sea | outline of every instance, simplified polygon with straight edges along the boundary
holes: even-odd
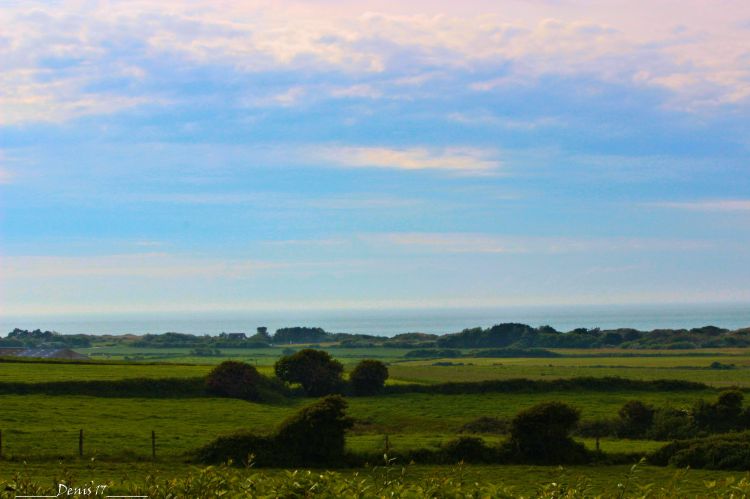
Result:
[[[750,303],[733,303],[729,304],[684,304],[539,306],[525,306],[478,308],[331,310],[250,311],[178,313],[151,313],[38,316],[0,316],[0,336],[16,328],[50,330],[65,334],[157,334],[167,332],[215,335],[225,332],[254,333],[257,327],[264,326],[271,332],[280,328],[297,326],[320,327],[329,332],[391,336],[402,333],[417,332],[440,334],[456,332],[473,327],[486,327],[505,322],[517,322],[534,326],[549,325],[560,331],[568,331],[579,327],[608,329],[624,327],[645,330],[664,328],[691,328],[709,325],[731,329],[750,326]]]

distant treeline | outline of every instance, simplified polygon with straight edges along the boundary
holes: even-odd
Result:
[[[384,347],[410,349],[475,349],[480,348],[516,350],[521,351],[532,348],[602,348],[611,347],[627,349],[680,349],[742,347],[750,347],[750,327],[732,330],[711,326],[689,329],[658,329],[647,331],[625,328],[603,330],[579,328],[566,332],[559,331],[550,326],[535,327],[518,323],[503,323],[485,329],[477,327],[455,333],[440,335],[420,333],[404,333],[390,338],[371,335],[340,333],[330,333],[318,327],[292,327],[279,329],[271,336],[263,326],[253,335],[242,333],[223,333],[217,336],[175,333],[118,336],[76,335],[64,335],[48,331],[15,329],[0,341],[0,347],[27,347],[50,346],[85,347],[103,340],[134,347],[153,348],[262,348],[277,345],[328,343],[331,347],[352,348]]]
[[[0,347],[7,348],[25,348],[38,347],[42,346],[51,348],[56,347],[72,347],[85,348],[91,346],[91,340],[96,338],[96,336],[80,334],[69,335],[65,335],[52,331],[44,331],[37,329],[32,331],[16,328],[12,331],[4,338],[0,338]]]

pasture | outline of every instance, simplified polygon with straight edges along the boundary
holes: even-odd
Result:
[[[708,349],[686,352],[653,350],[635,351],[607,349],[597,350],[553,350],[563,356],[550,358],[495,358],[409,359],[404,357],[408,350],[389,348],[362,349],[329,347],[328,351],[348,369],[361,360],[367,358],[375,358],[389,364],[390,383],[439,383],[457,381],[465,382],[515,378],[548,379],[583,377],[607,377],[614,376],[639,380],[674,379],[699,382],[718,387],[735,386],[750,387],[750,353],[740,349]],[[226,360],[239,360],[255,366],[264,374],[272,374],[273,363],[283,354],[284,348],[236,349],[223,349],[220,355],[207,357],[192,356],[188,348],[137,348],[113,345],[79,350],[90,355],[97,361],[89,364],[9,362],[0,364],[0,382],[37,382],[71,380],[104,380],[108,379],[186,377],[204,376],[214,365]],[[718,369],[710,367],[715,361],[732,369]]]
[[[700,391],[617,391],[577,390],[524,393],[441,394],[405,393],[349,398],[348,414],[356,420],[345,441],[349,450],[370,455],[383,454],[387,435],[390,450],[397,452],[436,447],[462,434],[462,426],[482,416],[510,419],[521,410],[546,401],[563,401],[581,410],[582,421],[615,417],[624,403],[635,398],[658,407],[687,408],[700,399],[714,400],[720,387],[734,385],[750,388],[750,355],[741,350],[716,350],[685,353],[670,351],[631,352],[615,351],[560,351],[564,356],[551,358],[502,358],[406,359],[404,350],[385,348],[372,350],[332,348],[328,350],[350,370],[359,359],[376,357],[388,363],[391,376],[389,383],[436,383],[520,378],[545,379],[615,376],[640,380],[675,379],[701,382],[715,388]],[[3,460],[0,477],[6,479],[16,472],[47,479],[57,469],[81,478],[134,481],[156,471],[179,477],[197,469],[185,460],[189,452],[219,436],[239,430],[269,433],[284,419],[312,400],[294,397],[277,403],[258,403],[216,397],[156,398],[36,395],[0,395],[0,424]],[[193,378],[205,376],[218,362],[229,359],[243,360],[258,366],[262,373],[270,375],[282,349],[225,350],[217,357],[191,357],[188,349],[138,349],[115,346],[96,348],[95,362],[0,362],[0,382],[42,383],[52,381]],[[527,492],[539,483],[556,479],[560,472],[556,467],[478,466],[465,466],[465,476],[497,481]],[[606,438],[600,442],[604,452],[645,454],[663,446],[663,442]],[[612,478],[628,472],[622,465],[571,468],[565,473],[586,475],[595,486],[613,483]],[[706,479],[739,475],[712,471],[691,471],[685,484],[699,488]],[[641,472],[646,481],[668,481],[675,469],[646,467]],[[447,472],[449,468],[438,466],[412,466],[410,476]],[[78,458],[78,435],[84,429],[84,458]],[[151,459],[151,430],[156,433],[156,460]],[[499,442],[503,435],[481,435],[490,443]],[[593,439],[578,439],[593,449]],[[732,368],[711,368],[713,361]]]
[[[204,444],[220,434],[241,430],[269,432],[282,420],[311,400],[297,398],[283,404],[263,404],[223,398],[156,399],[152,398],[104,398],[80,396],[4,395],[0,397],[0,426],[3,430],[3,454],[25,459],[42,459],[76,455],[78,451],[78,430],[85,429],[85,455],[112,458],[147,458],[151,453],[150,431],[156,431],[158,454],[163,457],[178,458],[188,451]],[[443,395],[417,393],[349,398],[349,413],[357,422],[348,443],[360,449],[372,442],[369,450],[379,450],[386,433],[394,446],[411,449],[428,440],[433,446],[456,437],[463,425],[482,416],[509,418],[521,410],[543,401],[560,400],[580,409],[584,420],[599,417],[613,417],[624,403],[634,398],[658,405],[689,406],[698,399],[715,397],[713,392],[605,392],[581,392]]]

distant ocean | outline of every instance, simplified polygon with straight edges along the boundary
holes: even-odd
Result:
[[[267,326],[270,332],[282,327],[298,326],[323,327],[326,331],[391,336],[405,332],[448,333],[476,326],[486,327],[503,322],[519,322],[534,326],[549,325],[563,332],[579,327],[594,328],[608,328],[627,327],[645,330],[660,328],[689,328],[711,325],[732,329],[750,326],[750,304],[672,304],[668,305],[549,306],[459,309],[361,310],[323,311],[174,313],[105,315],[0,317],[0,334],[5,335],[14,328],[52,330],[65,334],[135,334],[173,332],[216,335],[225,332],[254,332],[257,326]]]

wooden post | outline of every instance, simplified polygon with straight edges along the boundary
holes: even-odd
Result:
[[[84,433],[83,429],[80,429],[79,432],[79,457],[83,457],[83,443]]]
[[[386,433],[385,438],[384,444],[385,446],[385,454],[388,454],[390,447],[389,441],[389,437]]]
[[[0,428],[0,458],[2,458],[2,431]]]
[[[152,458],[155,459],[156,457],[156,448],[155,443],[156,441],[155,432],[153,429],[151,433],[152,453]]]

